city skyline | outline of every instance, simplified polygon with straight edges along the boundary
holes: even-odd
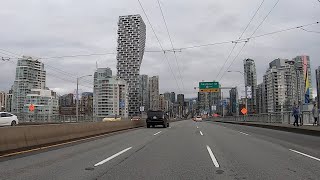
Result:
[[[89,13],[90,16],[81,15],[81,20],[70,15],[71,12],[77,16],[79,12],[72,8],[65,12],[63,6],[72,7],[70,3],[61,4],[50,2],[54,7],[52,10],[53,14],[60,14],[64,19],[59,21],[55,20],[55,16],[50,16],[45,10],[28,12],[31,16],[19,17],[13,17],[6,28],[2,29],[0,47],[20,55],[24,54],[37,57],[47,57],[80,54],[111,52],[115,53],[116,47],[118,16],[129,14],[140,14],[145,21],[146,18],[136,2],[125,1],[117,3],[113,2],[107,6],[114,9],[112,15],[105,11],[104,5],[91,2],[90,7],[97,9]],[[235,39],[240,35],[259,2],[244,1],[231,4],[227,2],[206,2],[202,5],[191,1],[184,1],[183,5],[178,2],[162,2],[169,29],[175,46],[181,47]],[[141,68],[141,74],[158,74],[160,78],[160,93],[169,92],[183,93],[187,97],[195,97],[196,93],[193,89],[200,80],[214,80],[218,70],[227,58],[232,44],[208,47],[199,49],[191,49],[176,53],[184,81],[185,88],[183,90],[172,52],[167,54],[171,65],[181,88],[180,92],[165,60],[161,53],[146,52]],[[312,86],[315,87],[315,69],[320,65],[317,60],[320,55],[317,51],[319,47],[319,36],[314,33],[309,33],[302,30],[294,30],[251,41],[230,68],[232,70],[242,70],[242,59],[249,58],[256,60],[257,76],[258,83],[262,82],[263,75],[270,61],[277,58],[289,58],[304,54],[310,56],[311,64]],[[96,61],[99,67],[109,67],[116,73],[116,54],[111,55],[70,58],[44,59],[42,61],[48,69],[47,83],[49,88],[60,94],[66,94],[74,91],[75,85],[70,82],[56,78],[58,72],[54,70],[51,66],[76,75],[92,73],[96,70]],[[280,11],[287,5],[281,1],[256,34],[261,34],[317,21],[320,12],[316,2],[305,3],[296,0],[291,2],[290,8],[285,11]],[[151,14],[152,11],[158,12],[157,7],[151,2],[142,1],[152,23],[165,49],[170,48],[170,44],[165,28],[161,19],[161,15],[157,13]],[[15,71],[14,59],[13,63],[1,62],[0,73],[0,90],[7,92],[11,88],[11,83],[14,79],[14,73],[6,73]],[[245,37],[249,35],[272,6],[273,1],[265,4],[244,35]],[[146,50],[160,50],[159,46],[147,23],[147,33]],[[238,82],[242,82],[242,78],[227,72],[222,80],[225,86],[233,85]],[[3,7],[11,7],[12,12],[4,12],[4,18],[12,13],[22,13],[26,10],[15,6],[15,1],[3,2]],[[33,21],[37,22],[36,28],[26,27],[23,33],[18,35],[13,31],[29,21],[28,17],[34,17]],[[180,12],[183,16],[176,14],[174,10],[177,5],[181,6]],[[84,9],[88,4],[79,2],[77,9]],[[208,18],[203,18],[198,22],[193,20],[198,19],[204,15],[212,19],[208,25]],[[78,28],[80,22],[89,24],[87,28]],[[226,65],[228,66],[240,46],[238,46]],[[201,73],[194,74],[192,69],[202,69]],[[26,9],[33,9],[33,4],[25,4]],[[311,26],[306,30],[318,30],[317,26]],[[40,5],[46,9],[48,4],[45,2]],[[56,32],[61,35],[55,38],[54,34],[49,32]],[[295,17],[297,11],[306,12]],[[85,87],[79,87],[85,91],[93,91]],[[192,8],[192,17],[186,9]],[[52,20],[53,24],[47,27],[47,22]],[[184,33],[180,33],[181,28],[185,28]],[[213,64],[212,66],[203,66],[203,64]],[[243,96],[243,92],[239,92],[239,96]],[[213,17],[212,10],[216,10]],[[175,24],[176,20],[181,23]],[[316,92],[314,87],[312,92]],[[64,34],[68,35],[67,39]],[[203,28],[199,28],[201,24]]]

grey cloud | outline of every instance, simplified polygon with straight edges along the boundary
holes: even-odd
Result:
[[[117,26],[118,16],[129,14],[141,14],[147,26],[147,35],[146,50],[159,50],[160,48],[137,1],[124,0],[106,1],[66,0],[30,1],[5,0],[0,2],[0,21],[7,26],[0,29],[0,48],[10,50],[19,54],[24,54],[42,57],[110,52],[115,52],[117,44]],[[228,0],[219,0],[215,1],[205,0],[200,1],[182,0],[171,1],[167,0],[161,0],[162,6],[173,41],[176,48],[199,44],[232,40],[238,38],[261,1],[244,0],[240,1]],[[230,70],[243,70],[242,59],[247,58],[252,58],[256,60],[258,79],[260,81],[270,61],[278,57],[290,59],[301,54],[310,55],[314,71],[315,67],[320,65],[319,57],[320,35],[308,33],[299,30],[292,31],[256,39],[250,41],[247,46],[231,67]],[[177,54],[185,88],[181,91],[189,96],[195,96],[196,92],[193,88],[202,80],[214,80],[232,48],[232,44],[226,44],[202,48],[185,50]],[[303,24],[319,21],[320,13],[320,6],[316,1],[282,0],[261,27],[256,34],[261,34]],[[110,67],[116,75],[116,55],[99,56],[53,59],[43,59],[49,74],[59,75],[59,72],[47,66],[53,66],[74,75],[93,74],[97,62],[100,67]],[[160,75],[160,92],[171,91],[178,91],[177,85],[162,53],[154,53],[146,52],[141,67],[141,74]],[[171,47],[156,0],[149,1],[141,0],[147,13],[164,48],[167,49]],[[8,90],[14,81],[15,65],[0,61],[0,89]],[[56,90],[60,93],[72,92],[75,87],[74,83],[64,81],[48,75],[47,86]],[[244,37],[248,37],[276,1],[266,1]],[[237,74],[226,73],[221,83],[225,86],[237,85],[242,86],[243,78]],[[172,53],[167,53],[168,58],[173,71],[181,88],[177,65]],[[238,46],[223,70],[224,72],[241,46]],[[307,29],[320,31],[320,25],[307,28]],[[72,78],[64,74],[65,78]],[[82,87],[85,91],[90,89]]]

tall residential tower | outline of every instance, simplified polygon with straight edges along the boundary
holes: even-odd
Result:
[[[251,90],[251,92],[252,93],[248,92],[248,100],[247,104],[248,108],[248,113],[255,113],[257,112],[256,107],[256,98],[257,80],[256,69],[254,60],[250,59],[245,59],[244,62],[244,72],[245,84],[248,88],[247,87],[247,91],[249,91]],[[250,94],[252,95],[250,97],[249,94]]]
[[[159,78],[158,76],[154,76],[149,78],[149,96],[150,100],[149,107],[150,105],[150,110],[159,110]]]
[[[118,35],[117,60],[117,76],[126,81],[128,85],[128,90],[129,96],[128,103],[129,101],[128,109],[129,115],[138,115],[139,113],[140,100],[139,96],[140,90],[139,78],[140,70],[140,65],[141,65],[144,53],[146,34],[146,27],[144,21],[140,15],[129,15],[125,16],[120,16],[118,24]]]
[[[44,69],[44,64],[36,59],[26,56],[21,57],[23,58],[18,59],[16,70],[16,75],[13,87],[12,106],[11,111],[15,113],[22,113],[27,94],[31,93],[31,89],[45,89],[46,75],[46,73]]]

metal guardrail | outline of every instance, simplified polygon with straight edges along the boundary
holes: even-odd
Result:
[[[223,120],[232,121],[258,122],[265,123],[272,123],[289,124],[293,124],[294,120],[294,117],[292,116],[292,112],[286,111],[288,112],[279,112],[269,113],[255,114],[251,114],[244,116],[227,116],[222,118]],[[300,118],[302,122],[304,124],[312,124],[314,121],[314,119],[311,111],[303,111],[299,118],[298,122],[300,123]]]

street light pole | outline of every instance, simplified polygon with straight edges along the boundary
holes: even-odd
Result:
[[[79,82],[79,80],[82,78],[90,76],[93,76],[91,75],[84,75],[86,76],[77,77],[77,81],[76,96],[76,120],[78,123],[79,119],[79,112],[78,111],[79,107],[78,102],[79,104],[79,96],[78,92],[79,88],[78,90]]]

